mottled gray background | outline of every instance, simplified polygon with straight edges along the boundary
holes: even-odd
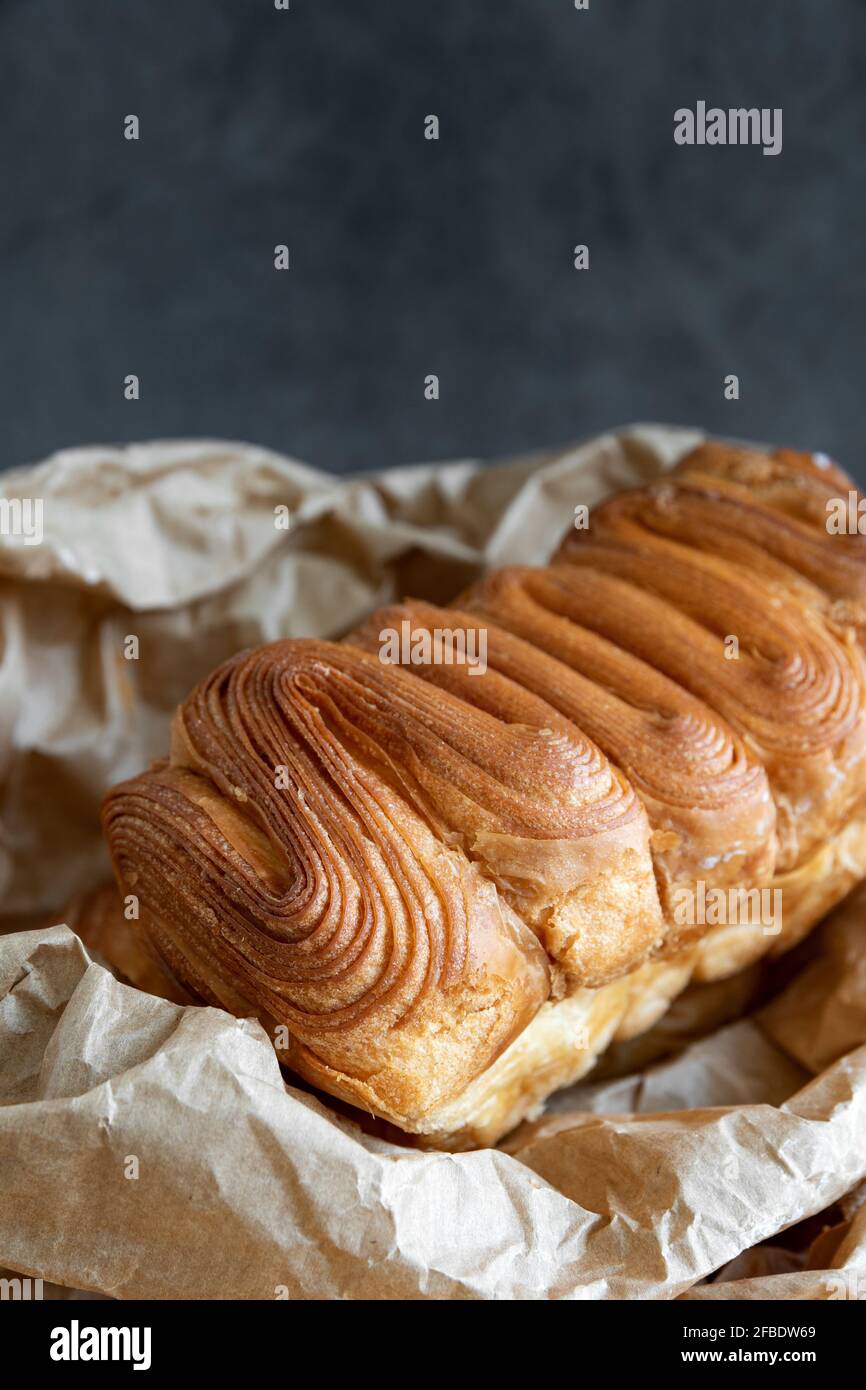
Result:
[[[33,460],[62,445],[163,436],[245,437],[340,471],[463,454],[496,454],[560,441],[614,424],[648,417],[828,450],[866,477],[863,437],[866,258],[866,3],[856,0],[594,0],[585,14],[566,0],[293,0],[288,15],[261,0],[0,0],[0,413],[3,466]],[[672,138],[674,108],[696,103],[784,108],[784,153],[773,159],[752,148],[676,148]],[[590,244],[590,273],[573,271],[572,246]],[[142,400],[123,401],[125,373],[141,375]],[[289,243],[293,269],[274,272],[273,246]],[[123,115],[140,115],[140,143],[122,139]],[[725,373],[740,374],[741,401],[723,401]],[[441,376],[441,400],[423,400],[426,373]],[[423,140],[425,114],[440,116],[440,142]]]

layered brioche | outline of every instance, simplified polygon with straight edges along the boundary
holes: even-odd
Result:
[[[862,647],[866,557],[861,538],[826,531],[827,502],[855,487],[836,466],[805,456],[705,445],[658,484],[616,496],[593,511],[587,531],[572,530],[547,568],[511,568],[484,578],[445,609],[412,600],[380,610],[342,643],[292,640],[239,654],[199,685],[177,711],[168,761],[115,789],[105,801],[104,824],[121,892],[137,904],[138,928],[189,996],[263,1018],[286,1064],[325,1090],[433,1144],[461,1147],[494,1142],[557,1088],[583,1075],[611,1040],[625,1041],[654,1024],[688,982],[718,980],[799,939],[866,871],[866,669]],[[681,909],[690,901],[742,902],[760,892],[780,895],[781,912],[758,922]],[[398,630],[425,658],[398,666],[383,658],[383,635]],[[484,635],[484,663],[453,659],[480,629]]]

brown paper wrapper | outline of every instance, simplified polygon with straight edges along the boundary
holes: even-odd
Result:
[[[23,1275],[120,1298],[853,1298],[866,1296],[866,1075],[865,899],[852,898],[819,933],[781,993],[747,1018],[726,1022],[754,1002],[754,977],[703,997],[691,991],[639,1050],[621,1054],[494,1150],[423,1154],[369,1135],[327,1101],[287,1083],[260,1024],[148,994],[115,980],[65,924],[16,931],[106,877],[96,810],[104,788],[165,752],[171,710],[197,678],[238,648],[288,635],[338,636],[375,605],[408,594],[444,602],[489,565],[545,560],[578,504],[659,475],[699,438],[694,431],[643,427],[486,469],[472,462],[406,469],[342,482],[258,448],[202,443],[69,452],[2,480],[6,496],[43,497],[45,538],[37,547],[0,537],[4,649],[0,674],[0,760],[3,835],[0,862],[5,934],[0,946],[0,1263]],[[275,528],[274,508],[291,509],[290,532]],[[125,659],[126,637],[138,637],[138,659]]]

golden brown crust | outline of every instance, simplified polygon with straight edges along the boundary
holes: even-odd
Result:
[[[569,589],[573,609],[588,626],[663,671],[716,711],[746,740],[763,764],[775,799],[779,870],[791,868],[814,851],[856,807],[864,793],[866,749],[866,669],[857,643],[840,640],[814,611],[754,573],[746,574],[727,563],[663,539],[654,545],[573,536],[565,542],[557,557],[566,562],[556,581]]]
[[[652,851],[667,922],[664,950],[675,950],[700,932],[696,925],[677,926],[670,911],[675,890],[702,877],[712,888],[769,880],[776,859],[775,812],[763,767],[727,723],[709,707],[650,665],[581,623],[580,591],[569,571],[504,569],[477,585],[459,600],[470,612],[487,616],[520,640],[508,644],[497,637],[488,641],[490,658],[588,732],[632,782],[647,810],[653,832]]]
[[[669,520],[687,542],[731,559],[783,585],[792,587],[801,601],[815,607],[841,636],[850,628],[866,650],[866,536],[860,532],[862,497],[853,480],[825,455],[803,454],[781,448],[769,454],[712,443],[697,448],[680,463],[668,480],[675,500],[663,504]],[[830,521],[842,503],[847,527],[841,531]],[[850,530],[848,512],[853,502],[858,528]],[[680,495],[685,488],[696,496],[683,500]],[[699,509],[708,525],[700,523]]]
[[[529,840],[505,825],[463,841],[508,902],[537,931],[549,955],[566,978],[565,988],[597,986],[624,974],[664,940],[665,927],[650,851],[650,829],[645,810],[628,780],[574,722],[535,692],[522,667],[513,669],[524,645],[488,622],[454,610],[413,602],[380,609],[345,640],[371,653],[379,652],[381,632],[405,631],[407,644],[418,635],[484,629],[487,664],[483,671],[456,662],[424,663],[412,667],[418,678],[495,721],[486,737],[498,739],[506,729],[542,740],[542,748],[559,762],[563,746],[569,750],[568,777],[551,788],[562,803],[567,796],[577,814],[558,826],[550,838]],[[476,732],[469,716],[460,730],[461,746],[470,752]],[[534,801],[538,795],[535,768],[530,768],[521,794]],[[496,757],[522,756],[505,748]],[[540,658],[534,649],[526,659],[527,665]]]
[[[702,987],[738,977],[733,998],[748,999],[748,969],[765,956],[791,948],[817,920],[837,904],[866,873],[866,814],[851,822],[792,876],[776,878],[771,887],[783,891],[785,900],[784,927],[778,937],[751,926],[714,928],[698,943],[667,961],[650,962],[612,984],[558,1001],[549,1001],[509,1049],[456,1100],[427,1117],[425,1129],[414,1141],[425,1148],[468,1149],[493,1144],[524,1119],[536,1116],[548,1095],[585,1077],[611,1043],[624,1047],[648,1032],[665,1016],[670,1005],[691,984]],[[720,1019],[719,997],[710,990],[707,997],[693,999],[689,1015],[696,1026],[702,1018]],[[635,1065],[651,1058],[633,1050],[628,1054]]]
[[[854,480],[837,464],[825,455],[778,449],[768,452],[717,441],[707,441],[693,450],[680,461],[670,476],[675,479],[692,477],[717,483],[724,481],[737,487],[776,510],[801,519],[817,531],[826,530],[826,500],[857,488]]]
[[[803,455],[782,449],[771,455],[711,443],[695,450],[666,478],[646,488],[621,493],[593,511],[593,535],[627,539],[644,544],[666,538],[729,561],[792,591],[798,601],[817,608],[836,629],[855,628],[862,639],[866,637],[866,536],[857,531],[837,533],[828,523],[840,503],[845,503],[846,521],[850,498],[860,499],[855,483],[823,456]]]
[[[140,899],[142,924],[175,973],[195,994],[237,1012],[263,1012],[337,1074],[345,1092],[389,1118],[412,1120],[460,1089],[509,1044],[548,995],[548,962],[534,937],[455,843],[447,844],[409,802],[397,790],[407,771],[395,761],[422,748],[427,759],[412,790],[422,782],[435,809],[440,786],[461,792],[458,752],[432,736],[454,713],[435,714],[414,751],[406,742],[413,706],[382,695],[380,663],[333,644],[286,642],[235,658],[194,691],[175,720],[171,765],[122,785],[106,799],[106,828],[120,880]],[[502,782],[495,796],[491,772],[485,782],[491,824],[503,823],[514,789]],[[384,732],[377,742],[373,711],[378,708]]]
[[[666,961],[649,962],[599,990],[582,989],[563,999],[548,1001],[530,1023],[492,1065],[478,1075],[459,1095],[422,1115],[396,1121],[419,1147],[458,1150],[491,1145],[521,1121],[536,1114],[549,1093],[585,1077],[611,1043],[621,1058],[637,1067],[668,1047],[653,1048],[651,1037],[639,1052],[632,1044],[665,1018],[669,1005],[690,985],[697,987],[684,1011],[687,1027],[668,1030],[674,1046],[723,1019],[726,1006],[712,986],[723,981],[731,981],[729,999],[746,1001],[751,991],[749,971],[761,958],[790,948],[866,874],[866,814],[850,822],[801,869],[772,881],[785,895],[784,927],[777,937],[751,926],[714,928],[698,943]],[[350,1086],[339,1072],[329,1068],[293,1038],[279,1057],[297,1073],[336,1097],[380,1115],[376,1096]],[[99,936],[100,952],[115,969],[142,952],[133,923],[124,918],[114,884],[93,896],[101,905],[97,915],[113,918],[111,932]],[[160,974],[130,981],[165,997],[174,998],[167,975]],[[73,923],[89,946],[97,940],[81,923],[91,916],[86,910]]]
[[[448,611],[413,602],[379,611],[344,644],[292,640],[238,655],[200,685],[176,714],[170,762],[117,788],[105,801],[105,826],[120,884],[140,901],[141,926],[173,973],[194,995],[283,1028],[289,1065],[325,1090],[438,1144],[492,1142],[556,1087],[583,1074],[610,1039],[628,1040],[652,1025],[689,981],[716,980],[794,942],[866,869],[866,667],[856,636],[866,634],[866,552],[859,538],[827,535],[826,499],[850,480],[814,457],[709,446],[691,455],[665,483],[618,497],[593,512],[589,531],[567,538],[552,568],[506,570],[477,585]],[[405,623],[412,634],[485,628],[487,670],[437,662],[407,669],[380,661],[381,632]],[[779,936],[750,925],[676,915],[677,897],[699,889],[780,891],[784,924]]]

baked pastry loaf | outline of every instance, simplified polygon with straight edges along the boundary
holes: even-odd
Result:
[[[613,498],[593,511],[588,530],[571,532],[548,569],[506,569],[478,583],[447,610],[412,601],[380,610],[344,642],[284,641],[238,655],[200,685],[176,712],[169,760],[116,789],[105,799],[104,824],[121,890],[138,901],[142,929],[174,977],[195,997],[263,1019],[288,1065],[325,1090],[437,1145],[493,1143],[557,1087],[581,1077],[611,1040],[628,1040],[652,1025],[689,981],[718,980],[795,941],[866,872],[866,668],[862,648],[866,556],[861,538],[827,533],[827,502],[855,487],[839,469],[808,456],[705,445],[660,483]],[[771,921],[732,920],[683,903],[740,902],[758,890],[781,895]],[[400,632],[402,666],[383,660],[383,636]],[[486,662],[461,659],[481,631]]]

